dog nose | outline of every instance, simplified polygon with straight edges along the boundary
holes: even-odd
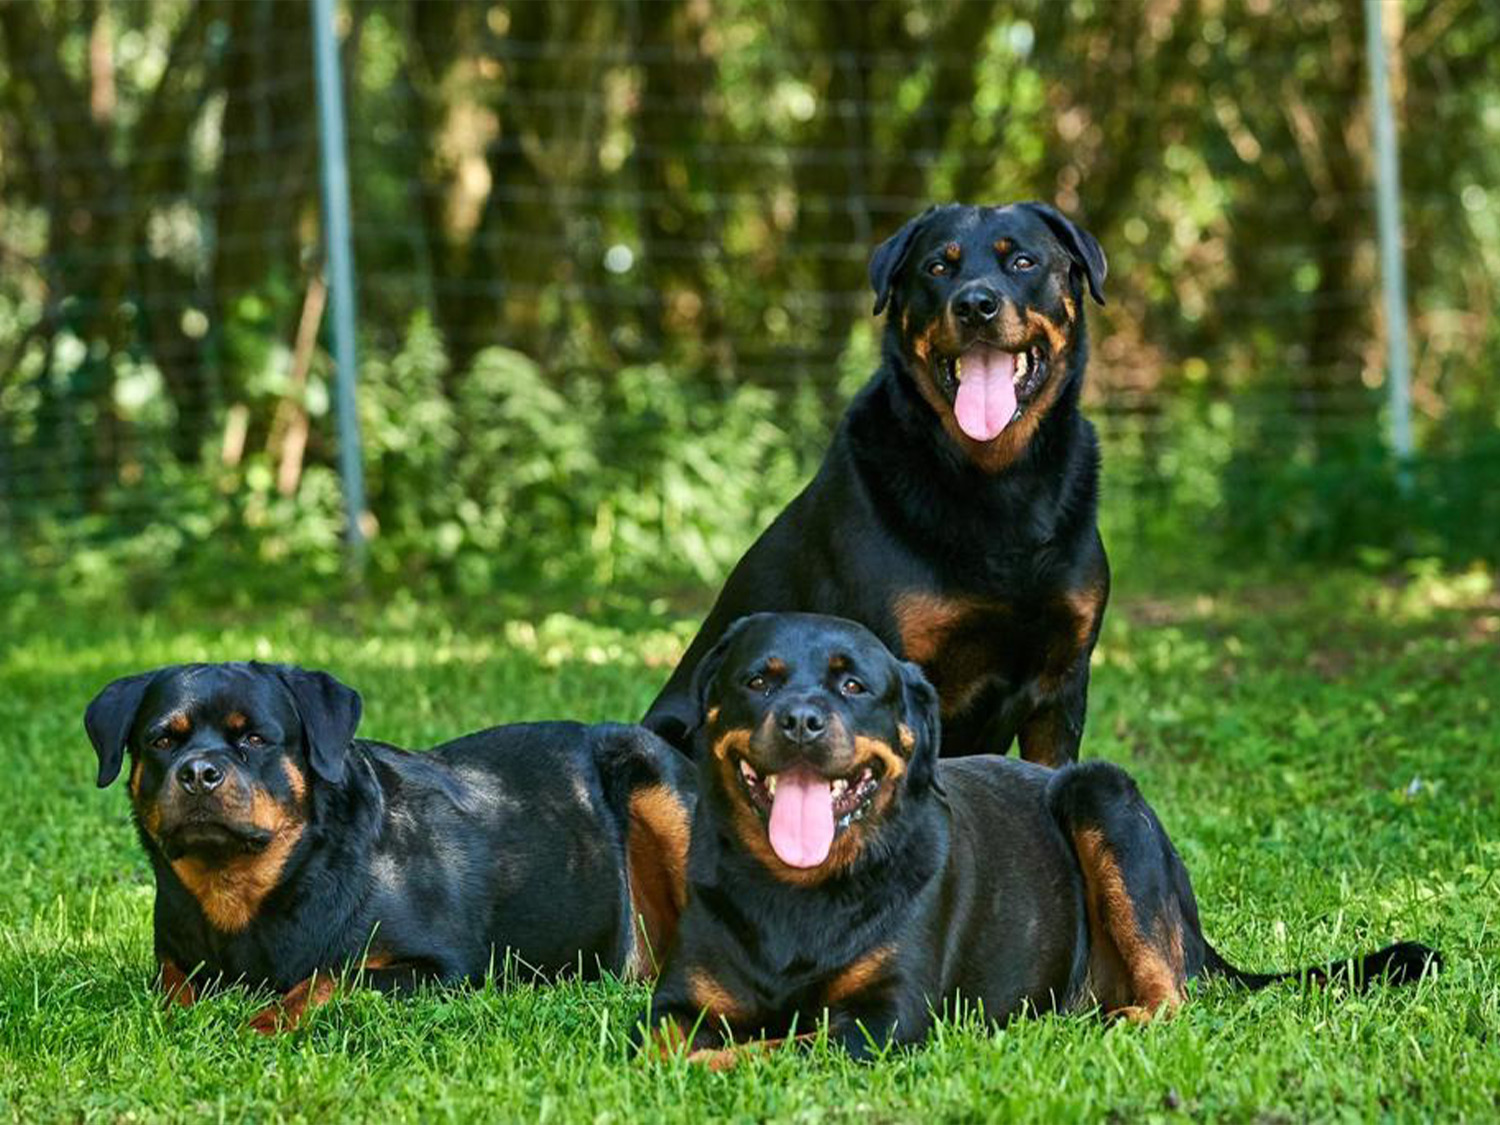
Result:
[[[179,766],[176,774],[179,784],[187,793],[195,795],[206,795],[220,786],[224,780],[224,772],[210,760],[202,757],[196,757],[184,762]]]
[[[977,327],[992,320],[999,311],[1000,299],[998,293],[993,289],[984,285],[974,285],[963,290],[953,298],[953,310],[956,317],[964,324],[970,327]]]
[[[825,712],[816,706],[806,703],[791,705],[781,711],[778,717],[778,724],[782,733],[794,742],[805,743],[817,740],[824,734],[827,726],[827,717]]]

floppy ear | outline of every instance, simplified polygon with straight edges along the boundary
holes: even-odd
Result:
[[[869,279],[876,296],[873,315],[879,316],[889,303],[894,280],[904,262],[912,240],[927,218],[936,208],[930,207],[920,215],[913,218],[876,248],[869,265]]]
[[[909,786],[921,789],[932,783],[940,750],[941,733],[939,695],[916,662],[899,661],[904,709],[904,721],[914,734],[916,741],[911,751],[908,768]]]
[[[736,619],[699,663],[695,669],[691,680],[690,691],[696,710],[692,729],[693,733],[702,728],[708,706],[708,696],[733,642],[752,619],[760,615],[753,614]]]
[[[86,709],[84,720],[86,731],[98,757],[97,786],[103,788],[111,784],[120,773],[127,741],[147,687],[161,669],[117,679],[99,692]]]
[[[362,700],[358,693],[327,673],[308,671],[291,665],[276,665],[274,670],[293,696],[302,723],[311,765],[315,773],[328,782],[336,784],[344,779],[347,752],[362,715]]]
[[[1104,306],[1103,284],[1107,274],[1107,260],[1101,246],[1095,238],[1050,205],[1039,202],[1024,204],[1040,216],[1067,250],[1075,265],[1085,273],[1090,293],[1098,304]]]

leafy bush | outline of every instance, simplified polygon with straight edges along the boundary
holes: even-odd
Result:
[[[427,314],[418,313],[394,355],[367,358],[358,390],[370,518],[368,583],[374,588],[485,598],[633,594],[710,589],[816,468],[837,408],[872,361],[867,339],[853,338],[827,389],[777,393],[747,382],[722,388],[658,364],[549,376],[532,359],[506,348],[489,347],[456,377]],[[1492,427],[1452,428],[1402,479],[1380,445],[1367,441],[1308,449],[1269,445],[1253,414],[1229,403],[1177,396],[1141,426],[1106,425],[1103,530],[1121,577],[1156,583],[1209,574],[1226,562],[1241,569],[1281,568],[1297,562],[1343,560],[1383,567],[1413,555],[1461,562],[1500,555],[1500,494],[1490,485],[1500,464],[1500,438]],[[325,374],[315,366],[303,397],[315,424],[308,462],[293,496],[279,493],[269,453],[259,448],[231,467],[213,452],[195,467],[164,459],[144,462],[139,480],[108,493],[101,511],[78,519],[43,518],[27,524],[0,558],[0,588],[153,604],[181,595],[198,602],[248,604],[286,597],[336,599],[344,572],[342,493],[324,431],[331,430]]]

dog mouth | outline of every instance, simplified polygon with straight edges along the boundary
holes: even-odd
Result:
[[[868,813],[883,781],[884,767],[879,761],[863,763],[842,777],[827,777],[806,765],[796,765],[775,773],[762,774],[741,757],[737,764],[738,777],[754,808],[766,820],[769,841],[778,858],[789,866],[800,868],[818,867],[826,860],[836,838]]]
[[[191,816],[163,832],[161,842],[169,858],[174,859],[190,854],[231,856],[241,854],[252,854],[264,851],[276,834],[267,828],[249,824],[238,824],[214,819],[202,814]]]
[[[971,345],[959,356],[939,356],[935,365],[941,390],[953,405],[955,418],[962,432],[973,441],[988,442],[995,439],[1022,416],[1046,380],[1049,372],[1049,355],[1039,343],[1015,352],[981,341]]]

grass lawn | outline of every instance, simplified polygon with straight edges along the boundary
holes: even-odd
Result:
[[[164,662],[259,657],[328,668],[365,693],[365,734],[419,747],[489,724],[540,717],[625,718],[641,712],[691,625],[666,614],[656,624],[591,625],[569,617],[505,621],[496,610],[392,605],[197,615],[175,610],[132,618],[45,606],[10,610],[0,651],[0,1107],[13,1120],[109,1118],[660,1120],[1081,1120],[1192,1117],[1266,1120],[1500,1118],[1500,596],[1490,575],[1474,572],[1383,581],[1347,575],[1194,595],[1118,597],[1097,657],[1086,754],[1129,766],[1160,813],[1193,874],[1207,934],[1231,960],[1251,968],[1298,965],[1400,938],[1442,948],[1449,966],[1439,981],[1353,998],[1284,985],[1253,995],[1211,984],[1175,1018],[1143,1029],[1082,1016],[1019,1022],[1001,1031],[946,1025],[928,1048],[857,1066],[824,1049],[761,1058],[728,1075],[627,1061],[621,1030],[645,998],[643,987],[603,984],[385,999],[366,992],[336,1000],[298,1034],[267,1041],[240,1030],[261,999],[236,991],[167,1016],[150,991],[152,882],[128,822],[124,789],[97,791],[81,711],[107,679]]]

